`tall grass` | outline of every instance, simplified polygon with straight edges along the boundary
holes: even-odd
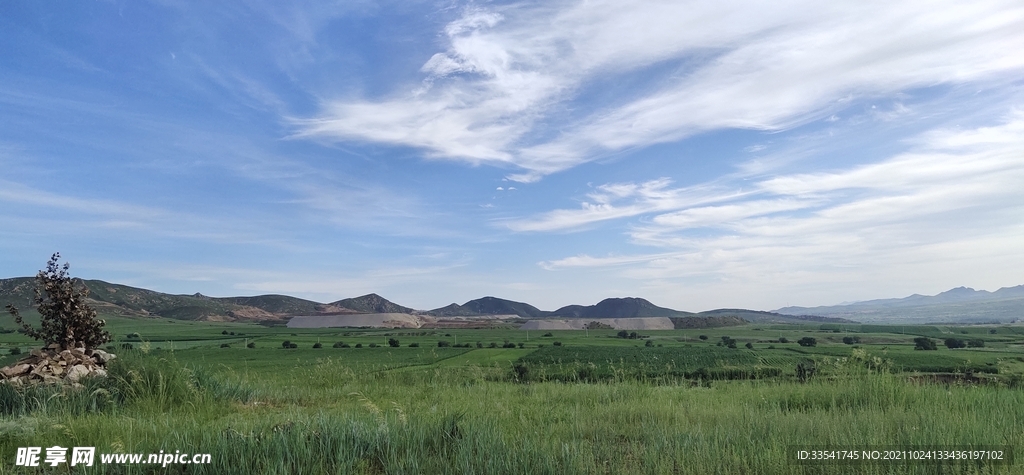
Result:
[[[917,384],[885,371],[837,371],[804,384],[786,380],[713,381],[706,387],[650,383],[628,379],[585,384],[560,382],[518,383],[501,380],[509,365],[469,367],[352,371],[340,360],[323,360],[318,365],[286,371],[238,374],[207,371],[153,355],[125,354],[106,381],[88,383],[109,393],[109,403],[98,407],[44,399],[45,408],[34,402],[5,414],[0,425],[0,451],[10,457],[19,446],[96,446],[99,452],[157,452],[161,450],[213,454],[212,465],[160,468],[160,473],[240,474],[433,473],[537,473],[829,474],[1020,473],[1021,466],[862,465],[802,466],[790,462],[788,455],[793,445],[995,445],[1021,447],[1024,439],[1024,391],[999,387]],[[94,473],[151,473],[153,467],[96,466]]]

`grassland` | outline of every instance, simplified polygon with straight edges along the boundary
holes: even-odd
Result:
[[[796,446],[1001,446],[1019,450],[1024,440],[1024,351],[1024,328],[1012,326],[905,326],[753,325],[715,329],[640,332],[639,339],[618,338],[615,331],[423,330],[325,329],[299,330],[255,325],[109,317],[108,324],[120,344],[129,343],[108,380],[91,381],[85,391],[62,394],[49,387],[21,393],[0,387],[0,448],[5,458],[0,473],[23,473],[12,464],[18,446],[96,446],[98,452],[151,453],[176,450],[213,454],[213,464],[166,467],[107,465],[80,473],[645,473],[837,473],[1022,473],[1024,464],[899,463],[800,465],[791,458]],[[984,339],[984,348],[946,349],[942,338]],[[2,333],[0,348],[29,348],[34,344],[18,333]],[[914,351],[914,337],[937,338],[939,351]],[[802,384],[794,371],[797,364],[814,364],[815,374]],[[794,342],[809,335],[818,341],[812,348]],[[857,345],[843,344],[843,337],[858,337]],[[734,338],[736,349],[717,343]],[[10,364],[16,357],[4,356],[0,364]],[[399,347],[388,347],[388,339],[398,339]],[[282,349],[286,340],[298,347]],[[68,473],[67,465],[51,472]]]

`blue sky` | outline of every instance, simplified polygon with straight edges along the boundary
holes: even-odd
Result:
[[[1017,1],[843,2],[393,2],[2,2],[0,12],[0,275],[32,276],[56,250],[72,265],[72,274],[170,292],[220,296],[283,293],[324,302],[375,292],[404,305],[426,309],[489,295],[532,303],[544,309],[633,295],[684,311],[737,307],[764,309],[939,292],[960,285],[990,290],[1024,283],[1024,5]]]

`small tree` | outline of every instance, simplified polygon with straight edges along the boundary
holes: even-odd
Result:
[[[801,346],[808,347],[812,347],[816,346],[816,339],[812,337],[804,337],[797,341],[797,343]]]
[[[43,340],[46,345],[57,344],[64,349],[78,347],[95,348],[111,340],[111,335],[103,329],[105,322],[97,318],[97,314],[85,301],[89,291],[84,285],[76,286],[74,281],[68,274],[69,264],[59,265],[60,253],[53,253],[45,269],[36,275],[37,286],[34,290],[34,302],[41,317],[40,322],[41,328],[37,330],[25,322],[16,308],[12,305],[7,305],[7,309],[17,324],[23,328],[25,334],[38,340]]]
[[[914,339],[915,345],[915,350],[937,350],[937,347],[935,341],[929,338],[925,337],[918,337]]]
[[[944,340],[945,347],[952,349],[963,348],[967,347],[967,343],[963,340],[954,338],[948,338]]]
[[[395,347],[396,348],[400,346],[399,340],[398,340],[394,338],[389,338],[387,341],[389,346],[391,347]]]

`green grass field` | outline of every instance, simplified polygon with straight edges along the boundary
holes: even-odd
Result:
[[[1015,326],[899,326],[758,325],[700,330],[644,331],[639,339],[618,338],[614,330],[571,331],[469,330],[292,329],[254,325],[108,317],[119,359],[108,379],[91,381],[83,391],[62,392],[49,388],[16,391],[0,385],[0,448],[5,458],[0,473],[69,473],[66,464],[52,470],[13,466],[18,446],[95,446],[98,452],[156,453],[162,450],[212,454],[211,465],[104,465],[70,473],[553,473],[738,473],[759,474],[1022,473],[1024,463],[923,462],[801,465],[792,457],[798,447],[1007,447],[1018,453],[1024,442],[1024,330]],[[18,333],[1,333],[2,365],[16,360],[5,350],[36,345]],[[984,339],[984,348],[947,349],[944,338]],[[913,350],[915,337],[936,338],[938,351]],[[807,382],[797,380],[797,364],[815,367]],[[795,342],[807,336],[817,339],[817,346],[803,347]],[[859,344],[843,344],[843,337],[858,337]],[[737,348],[717,344],[733,338]],[[0,318],[0,327],[11,329],[14,325]],[[281,348],[286,339],[298,348]]]

